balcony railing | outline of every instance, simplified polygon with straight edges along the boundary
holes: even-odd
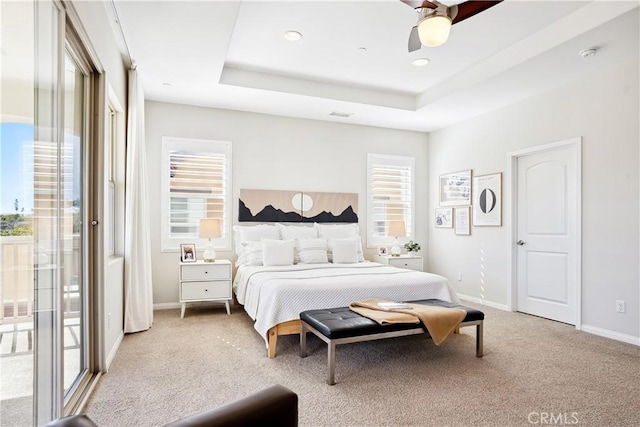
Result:
[[[0,355],[5,356],[25,354],[32,351],[33,335],[33,323],[35,278],[48,278],[51,282],[46,284],[54,286],[57,266],[54,262],[53,255],[39,248],[36,254],[33,236],[0,236]],[[63,304],[65,327],[71,319],[79,317],[81,306],[80,284],[78,275],[80,256],[79,236],[75,235],[63,240],[62,262]]]
[[[4,324],[31,321],[33,313],[34,299],[34,249],[33,236],[0,236],[0,257],[2,264],[0,275],[0,324]]]

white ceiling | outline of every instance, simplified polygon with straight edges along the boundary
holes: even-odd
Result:
[[[141,1],[115,0],[115,5],[131,55],[141,74],[146,98],[152,100],[330,121],[421,131],[431,131],[509,104],[602,69],[638,56],[639,1],[529,1],[509,0],[453,26],[446,44],[409,53],[407,47],[408,34],[417,21],[417,12],[398,0],[334,1]],[[286,41],[283,36],[286,30],[300,31],[304,37],[298,42]],[[582,60],[578,52],[589,47],[599,47],[596,57]],[[410,65],[415,58],[428,58],[431,62],[425,68]],[[352,113],[348,118],[330,116],[331,112]],[[449,6],[460,1],[445,1]]]

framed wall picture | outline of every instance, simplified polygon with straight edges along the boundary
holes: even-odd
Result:
[[[452,228],[453,224],[453,208],[436,208],[435,213],[435,228]]]
[[[470,235],[470,207],[461,207],[454,209],[454,225],[456,235]]]
[[[462,206],[471,204],[471,198],[472,174],[471,170],[462,171],[441,175],[439,179],[440,205],[443,206]]]
[[[473,226],[501,226],[502,215],[501,214],[501,183],[502,173],[493,174],[473,177]]]
[[[197,261],[196,252],[196,248],[194,244],[182,244],[180,245],[181,253],[181,261],[186,263],[189,262],[195,262]]]
[[[358,193],[315,192],[278,190],[240,189],[239,208],[238,218],[240,222],[300,222],[311,223],[315,222],[322,223],[358,223]]]

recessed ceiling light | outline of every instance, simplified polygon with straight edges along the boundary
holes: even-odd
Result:
[[[597,51],[597,48],[588,48],[590,49],[586,49],[579,52],[579,55],[583,58],[588,58],[596,55]]]
[[[298,41],[302,38],[302,34],[300,32],[292,30],[291,30],[284,32],[284,38],[289,41]]]
[[[412,61],[412,65],[420,67],[428,65],[430,61],[428,58],[418,58]]]
[[[366,52],[367,50],[367,48],[365,47],[360,47],[357,49],[361,52]]]
[[[165,82],[161,84],[166,87],[171,87],[172,85],[171,83]]]

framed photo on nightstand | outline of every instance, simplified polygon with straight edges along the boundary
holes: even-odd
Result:
[[[195,262],[197,261],[196,254],[196,248],[194,244],[182,244],[180,245],[181,253],[181,261],[185,263],[191,262]]]
[[[388,253],[387,247],[383,246],[382,246],[378,248],[378,255],[381,256],[386,256]]]

